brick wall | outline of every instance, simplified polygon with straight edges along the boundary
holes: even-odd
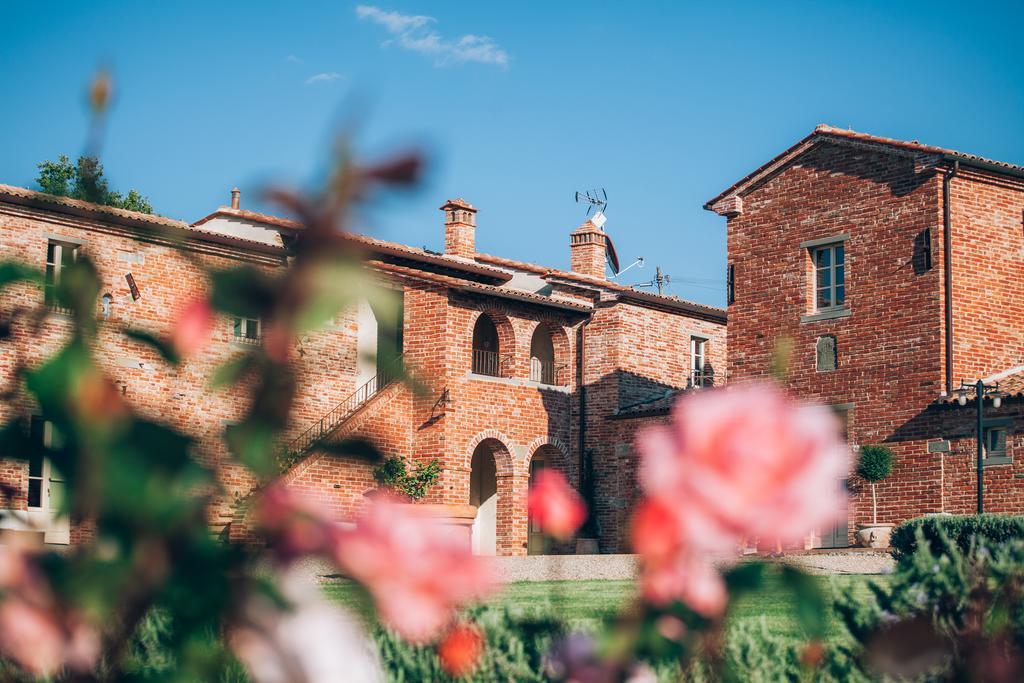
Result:
[[[945,383],[942,222],[942,171],[938,159],[878,145],[824,141],[817,143],[750,187],[728,212],[728,260],[735,268],[735,301],[729,307],[729,377],[734,382],[769,376],[777,348],[791,349],[784,384],[799,398],[847,408],[852,444],[887,443],[896,453],[893,477],[879,485],[879,522],[898,522],[925,512],[973,510],[973,459],[929,451],[928,442],[956,430],[966,409],[935,407]],[[984,181],[965,173],[953,182],[954,364],[956,379],[995,372],[1021,362],[1021,339],[1021,269],[1021,195],[1004,182]],[[845,238],[847,317],[814,319],[814,271],[807,242]],[[993,467],[985,475],[993,479],[993,509],[1020,511],[1019,485],[1015,488],[1012,467]],[[821,335],[834,335],[839,349],[837,369],[821,373],[816,366],[815,344]],[[870,489],[854,482],[848,528],[871,520]],[[932,264],[929,269],[923,246],[930,231]],[[966,436],[954,442],[954,451],[963,450]],[[981,270],[981,277],[972,282],[969,272]],[[975,447],[971,428],[968,448]]]
[[[539,455],[579,486],[579,345],[586,312],[464,291],[408,271],[376,275],[384,284],[401,289],[404,302],[404,363],[416,381],[412,386],[392,385],[373,397],[339,428],[331,439],[363,438],[372,441],[383,454],[422,461],[438,458],[444,467],[439,484],[428,493],[427,503],[469,504],[472,457],[479,447],[495,460],[498,494],[497,547],[500,554],[526,554],[528,541],[525,501],[531,463]],[[175,370],[165,365],[151,351],[125,338],[120,329],[128,325],[167,335],[181,306],[207,286],[204,269],[250,263],[271,271],[280,267],[284,257],[199,241],[188,243],[189,258],[171,245],[126,226],[0,203],[0,255],[44,267],[47,240],[55,236],[82,244],[82,251],[97,263],[105,291],[113,296],[110,317],[102,322],[97,354],[102,365],[141,413],[197,436],[196,457],[217,470],[230,495],[213,512],[214,521],[233,519],[233,497],[249,493],[254,484],[245,469],[233,463],[222,440],[224,428],[245,414],[246,387],[220,391],[209,389],[209,377],[218,365],[246,348],[234,341],[231,320],[220,320],[210,347]],[[635,498],[635,463],[629,451],[634,423],[607,420],[624,403],[686,386],[690,360],[690,335],[708,337],[708,363],[722,379],[726,362],[724,326],[708,318],[689,316],[663,300],[661,307],[619,301],[598,283],[553,285],[561,298],[587,304],[600,301],[587,328],[585,380],[589,391],[587,447],[592,450],[597,474],[603,550],[617,550],[628,506]],[[338,315],[324,330],[302,337],[294,359],[299,389],[287,440],[296,436],[349,396],[357,387],[358,320],[355,308]],[[370,462],[314,450],[287,472],[285,481],[341,519],[351,517],[374,487]],[[17,327],[13,339],[0,343],[0,380],[9,383],[17,363],[37,364],[55,350],[67,333],[68,321],[55,315],[37,336]],[[499,378],[472,372],[473,324],[485,315],[497,326],[503,362]],[[553,385],[531,380],[530,344],[537,332],[551,336],[556,374]],[[20,492],[15,504],[25,507],[25,464],[2,461],[0,475]],[[24,286],[6,292],[1,311],[41,302],[41,293]],[[252,538],[245,519],[235,519],[230,532],[234,538]],[[1,419],[33,408],[24,401],[2,407]],[[123,277],[131,271],[142,296],[134,302]],[[88,538],[90,526],[76,522],[72,540]],[[537,278],[537,268],[527,268],[524,275]]]
[[[950,184],[952,225],[954,325],[954,384],[990,375],[1012,367],[1024,365],[1024,218],[1024,183],[962,169]]]

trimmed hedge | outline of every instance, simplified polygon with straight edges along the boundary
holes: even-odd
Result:
[[[1024,540],[1024,516],[1016,516],[993,514],[982,515],[932,515],[915,518],[902,523],[893,530],[890,542],[894,559],[898,562],[913,555],[916,548],[916,529],[921,529],[933,552],[941,553],[940,530],[965,553],[969,550],[972,540],[976,536],[990,543],[999,544],[1014,540]]]

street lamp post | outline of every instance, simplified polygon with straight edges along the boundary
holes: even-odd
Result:
[[[984,431],[984,396],[992,396],[993,407],[998,409],[1001,405],[1002,396],[999,392],[998,383],[991,385],[987,385],[980,379],[973,384],[962,382],[958,392],[957,400],[960,406],[966,406],[969,392],[973,390],[977,398],[976,415],[976,440],[977,502],[977,513],[981,515],[984,511],[984,484],[983,475],[984,445],[983,441]]]

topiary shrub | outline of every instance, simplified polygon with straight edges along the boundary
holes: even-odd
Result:
[[[860,448],[857,469],[857,474],[871,484],[873,511],[873,524],[877,525],[877,507],[876,484],[889,476],[892,472],[893,454],[889,448],[879,445],[865,445]]]
[[[981,515],[937,515],[914,518],[899,525],[893,530],[891,538],[892,555],[897,562],[901,562],[913,555],[917,547],[917,531],[920,529],[932,552],[940,552],[943,546],[942,537],[943,532],[963,553],[969,549],[974,538],[996,546],[1016,540],[1024,541],[1024,516],[1016,516],[992,514]]]

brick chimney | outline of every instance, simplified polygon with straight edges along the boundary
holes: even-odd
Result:
[[[476,254],[475,247],[476,209],[462,198],[447,201],[440,209],[445,212],[445,254],[472,259]]]
[[[240,205],[240,190],[236,187],[231,190],[231,208],[237,210],[239,209]]]
[[[571,264],[571,270],[577,273],[598,278],[605,278],[606,249],[606,234],[596,226],[589,219],[575,231],[570,234]]]

